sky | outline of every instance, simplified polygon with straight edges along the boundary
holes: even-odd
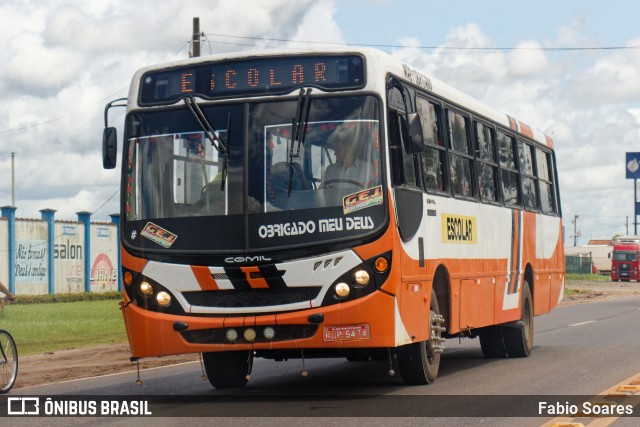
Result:
[[[496,108],[552,135],[555,143],[567,245],[573,245],[574,217],[578,217],[575,228],[581,233],[577,245],[587,244],[589,239],[607,239],[616,234],[634,234],[633,180],[625,180],[625,152],[640,152],[640,28],[637,24],[640,8],[638,1],[540,0],[519,8],[507,0],[459,0],[455,2],[377,0],[118,0],[3,0],[0,4],[0,202],[0,206],[12,205],[11,153],[15,153],[15,194],[18,218],[40,218],[40,209],[56,209],[56,219],[75,220],[77,211],[93,211],[92,221],[109,221],[109,214],[118,212],[119,170],[102,170],[101,145],[105,103],[125,96],[136,68],[188,57],[193,17],[199,17],[201,31],[205,33],[201,51],[203,56],[222,52],[289,47],[320,46],[326,43],[373,45]],[[110,112],[111,125],[123,121],[123,110]]]

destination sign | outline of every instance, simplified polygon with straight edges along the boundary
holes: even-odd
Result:
[[[172,103],[186,96],[195,96],[207,99],[213,99],[253,95],[266,95],[287,93],[298,87],[314,87],[325,90],[355,89],[363,87],[365,82],[363,57],[353,55],[335,56],[264,57],[236,61],[206,63],[201,65],[184,66],[160,71],[147,72],[141,79],[140,105],[156,105]]]

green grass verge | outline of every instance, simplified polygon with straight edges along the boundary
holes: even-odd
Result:
[[[126,334],[122,317],[117,299],[111,299],[50,303],[26,303],[27,297],[19,296],[16,304],[6,305],[0,313],[0,328],[8,330],[16,341],[19,354],[24,355],[51,352],[64,349],[87,347],[106,344],[126,343]]]
[[[566,279],[568,282],[575,281],[581,281],[602,282],[610,282],[611,280],[610,275],[592,274],[566,274]]]

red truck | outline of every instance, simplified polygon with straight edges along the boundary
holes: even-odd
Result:
[[[611,259],[612,259],[611,276],[612,281],[628,281],[633,280],[640,281],[639,267],[640,241],[640,237],[635,236],[626,238],[619,238],[614,241],[614,247]]]

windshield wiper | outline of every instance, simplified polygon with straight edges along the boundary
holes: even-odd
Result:
[[[231,113],[228,113],[226,145],[218,135],[218,132],[213,127],[195,100],[194,96],[186,96],[182,99],[202,129],[214,148],[222,155],[223,159],[221,178],[221,191],[224,191],[226,181],[228,166],[228,156],[229,152],[228,148],[230,141],[230,133]]]
[[[311,102],[310,97],[312,88],[305,90],[300,88],[295,115],[292,120],[292,128],[291,132],[292,138],[289,153],[289,171],[288,192],[288,196],[290,196],[292,189],[294,170],[294,158],[299,158],[301,147],[304,143],[306,137],[307,127],[310,112]],[[294,147],[297,141],[297,148],[294,155]]]

